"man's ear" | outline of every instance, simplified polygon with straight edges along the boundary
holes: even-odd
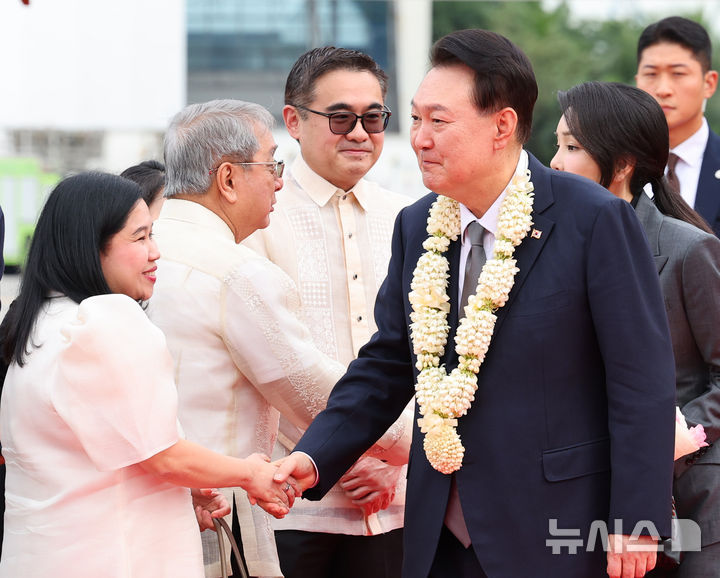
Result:
[[[718,72],[714,70],[710,70],[705,73],[704,80],[704,98],[709,99],[715,92],[717,87],[718,81]]]
[[[231,204],[237,202],[237,194],[234,181],[237,177],[234,173],[234,166],[229,163],[221,163],[216,172],[215,173],[214,184],[217,189],[221,199]]]
[[[494,141],[494,149],[499,150],[505,148],[508,144],[516,135],[518,120],[517,112],[512,107],[506,107],[495,113],[494,113],[496,122],[497,132]]]
[[[282,112],[284,121],[289,134],[294,140],[299,140],[300,132],[300,121],[301,121],[298,110],[293,106],[289,105],[285,105]]]

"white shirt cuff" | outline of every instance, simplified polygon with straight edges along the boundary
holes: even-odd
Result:
[[[315,462],[312,457],[308,454],[302,451],[295,451],[291,453],[296,453],[301,454],[307,457],[311,462],[313,466],[315,473],[315,479],[308,489],[311,488],[315,487],[319,481],[319,474],[317,466]]]

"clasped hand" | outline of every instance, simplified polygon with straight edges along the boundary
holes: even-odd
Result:
[[[290,475],[284,476],[280,479],[275,479],[278,468],[278,463],[271,463],[269,457],[263,454],[253,454],[246,459],[251,470],[250,480],[243,486],[247,493],[248,499],[252,505],[257,504],[270,514],[277,518],[282,518],[288,513],[294,502],[295,498],[301,495],[301,488],[297,481]]]
[[[394,498],[397,485],[401,470],[401,466],[392,466],[372,457],[361,457],[340,480],[340,486],[349,499],[368,516],[388,507]]]
[[[300,497],[303,491],[315,484],[316,476],[315,468],[312,462],[304,453],[293,453],[286,457],[273,463],[265,463],[271,470],[263,469],[263,474],[270,472],[269,477],[258,478],[257,483],[253,488],[247,487],[248,498],[251,504],[257,504],[270,514],[278,518],[284,517],[292,506],[296,497]],[[277,500],[277,494],[278,490],[289,499],[281,506]]]

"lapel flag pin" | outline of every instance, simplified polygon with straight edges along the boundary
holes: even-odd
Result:
[[[531,233],[531,237],[535,239],[540,239],[542,234],[542,231],[533,228]]]

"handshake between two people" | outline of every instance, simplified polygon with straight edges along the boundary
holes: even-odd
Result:
[[[295,498],[301,497],[301,493],[316,484],[316,473],[315,466],[307,455],[302,453],[293,453],[288,456],[272,463],[268,457],[260,454],[254,454],[248,459],[253,459],[256,464],[256,474],[245,488],[249,500],[252,505],[257,505],[276,518],[283,518],[294,504]]]
[[[296,452],[272,463],[268,456],[260,453],[253,454],[243,460],[245,475],[233,485],[240,485],[246,492],[250,503],[261,507],[276,518],[282,518],[288,514],[296,499],[306,490],[316,484],[317,476],[315,465],[306,453]],[[357,461],[340,480],[339,485],[349,500],[368,516],[388,507],[392,501],[401,471],[400,467],[389,465],[376,458],[366,456]],[[214,529],[213,519],[230,514],[230,506],[224,495],[215,489],[192,490],[193,502],[197,519],[201,530]]]

